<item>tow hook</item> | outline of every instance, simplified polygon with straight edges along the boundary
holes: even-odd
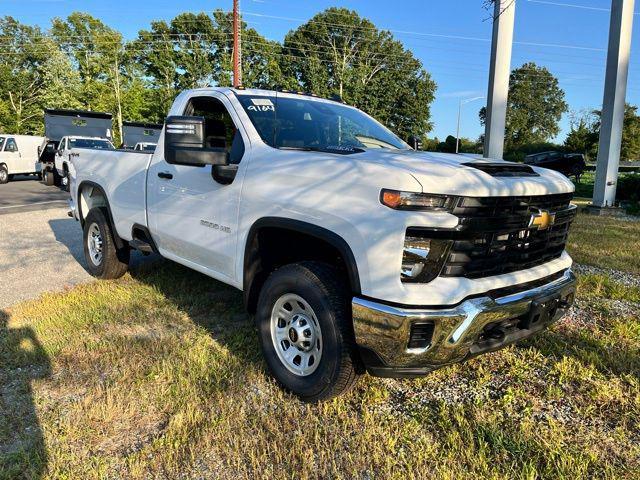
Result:
[[[497,324],[490,324],[485,327],[485,329],[478,339],[480,341],[493,341],[502,342],[506,335],[505,330],[501,325]]]

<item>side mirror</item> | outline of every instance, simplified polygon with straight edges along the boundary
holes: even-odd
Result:
[[[56,149],[55,152],[57,156],[62,156],[62,151],[58,149]]]
[[[224,148],[206,148],[205,143],[205,121],[203,117],[171,116],[166,119],[165,126],[164,151],[166,163],[191,166],[228,165],[228,154]]]

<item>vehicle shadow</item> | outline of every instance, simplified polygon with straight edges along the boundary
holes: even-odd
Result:
[[[263,363],[254,323],[244,308],[242,292],[217,280],[156,255],[147,261],[138,263],[130,268],[130,275],[135,279],[152,287],[163,294],[169,301],[188,316],[194,324],[204,329],[216,341],[226,348],[241,364],[249,367],[259,365],[262,369]]]
[[[51,377],[51,364],[48,356],[32,328],[28,327],[9,328],[8,324],[10,316],[7,312],[0,310],[0,479],[32,478],[40,478],[46,473],[48,458],[42,427],[39,422],[31,383],[35,380]]]
[[[86,263],[84,257],[84,253],[82,239],[82,231],[79,223],[73,219],[69,217],[65,218],[48,220],[49,225],[54,235],[56,241],[63,244],[68,250],[72,257],[86,269]]]
[[[54,235],[56,241],[64,245],[75,260],[78,263],[86,270],[87,263],[84,256],[83,235],[82,229],[79,222],[72,218],[69,217],[65,218],[48,220],[49,225]],[[137,251],[132,251],[130,265],[133,267],[147,262],[156,258],[158,256],[154,255],[146,257]]]

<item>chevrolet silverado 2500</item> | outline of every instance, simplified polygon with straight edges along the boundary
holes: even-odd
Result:
[[[85,254],[90,272],[98,278],[116,278],[126,273],[131,248],[159,254],[242,290],[248,311],[255,316],[259,339],[269,369],[280,384],[308,402],[325,399],[345,391],[365,371],[378,376],[411,377],[494,350],[535,334],[562,316],[574,299],[575,281],[565,243],[576,209],[571,203],[573,183],[557,172],[520,164],[414,150],[364,112],[338,102],[303,95],[260,90],[213,88],[187,91],[176,97],[154,152],[78,150],[71,180],[71,214],[83,224]]]

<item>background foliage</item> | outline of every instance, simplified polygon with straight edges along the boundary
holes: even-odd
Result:
[[[27,134],[43,134],[42,109],[47,108],[76,108],[114,113],[114,133],[121,139],[122,120],[162,122],[175,96],[183,89],[232,85],[232,14],[218,10],[210,14],[182,13],[170,21],[153,21],[148,30],[141,30],[135,39],[126,42],[120,33],[88,14],[77,12],[64,19],[54,18],[48,31],[21,24],[11,17],[0,18],[0,37],[7,53],[0,58],[0,131]],[[405,139],[411,134],[424,135],[431,129],[430,108],[437,86],[419,60],[387,31],[380,30],[370,21],[347,9],[330,7],[287,35],[282,44],[264,38],[254,29],[242,24],[243,60],[243,85],[254,88],[284,88],[311,92],[323,96],[339,95],[350,104],[358,106],[387,125]]]

